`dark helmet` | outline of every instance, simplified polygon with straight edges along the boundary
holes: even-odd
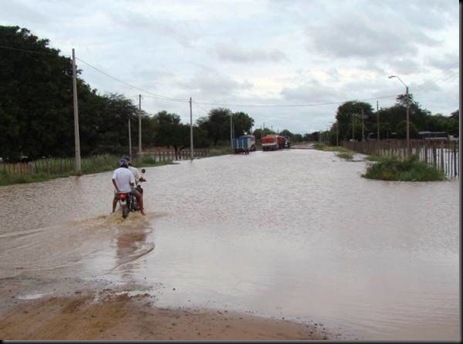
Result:
[[[133,165],[131,163],[131,159],[129,155],[124,155],[122,158],[122,159],[127,161],[127,165],[129,166]]]

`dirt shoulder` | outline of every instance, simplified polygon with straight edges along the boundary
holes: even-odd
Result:
[[[328,339],[328,336],[323,329],[313,325],[302,324],[285,320],[272,319],[223,311],[155,308],[148,295],[129,296],[125,294],[109,294],[100,298],[93,294],[77,294],[71,297],[53,297],[23,302],[3,314],[0,324],[0,338],[4,340],[317,340]]]

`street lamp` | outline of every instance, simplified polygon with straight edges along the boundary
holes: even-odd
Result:
[[[406,88],[406,135],[407,152],[407,156],[410,157],[410,139],[409,126],[410,128],[409,121],[409,89],[407,85],[397,76],[396,75],[392,75],[387,78],[397,78]]]

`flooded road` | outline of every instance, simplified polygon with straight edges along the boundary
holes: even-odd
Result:
[[[203,307],[239,311],[271,317],[317,322],[331,331],[351,334],[361,340],[460,340],[459,211],[459,181],[416,183],[374,181],[361,178],[366,165],[363,161],[350,162],[337,158],[333,152],[293,149],[288,151],[254,152],[248,155],[231,155],[182,162],[178,164],[146,169],[145,198],[146,217],[134,213],[124,222],[118,214],[110,214],[113,189],[110,172],[33,184],[0,187],[0,291],[15,288],[21,291],[22,299],[30,299],[91,286],[105,288],[117,286],[154,295],[158,306]]]

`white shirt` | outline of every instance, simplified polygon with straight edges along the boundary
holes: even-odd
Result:
[[[124,193],[131,192],[132,188],[130,184],[131,182],[135,185],[135,181],[133,173],[127,168],[123,167],[119,167],[114,171],[112,179],[114,179],[115,180],[120,192]]]
[[[138,169],[134,167],[129,165],[128,169],[133,173],[136,184],[137,185],[138,185],[140,177],[141,177],[140,173]]]

